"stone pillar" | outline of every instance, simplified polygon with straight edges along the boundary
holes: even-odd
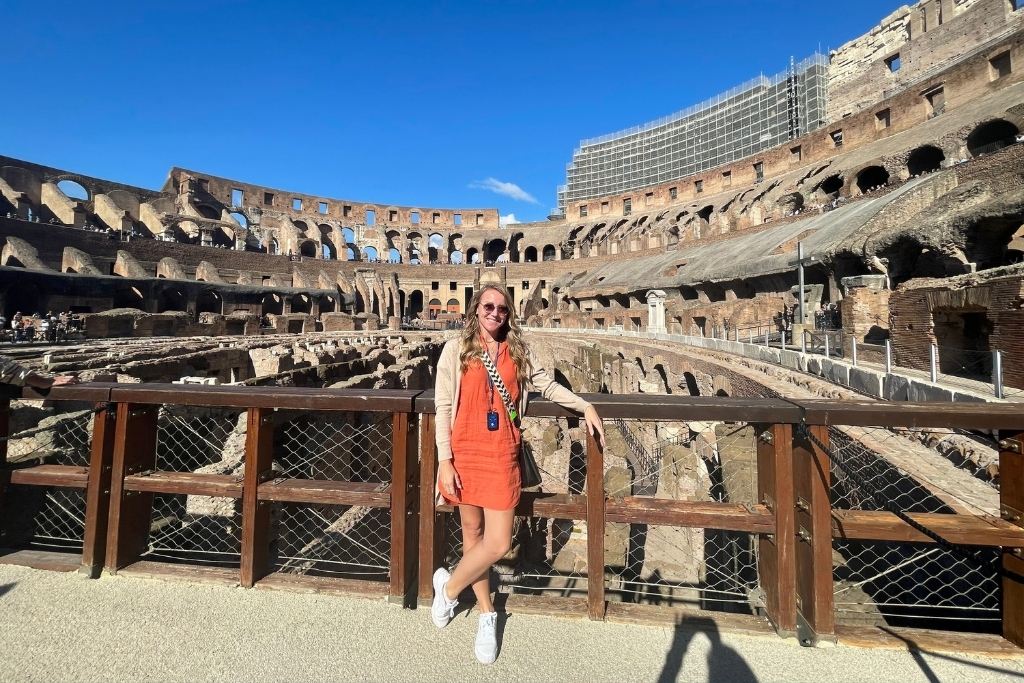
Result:
[[[648,322],[647,331],[653,333],[666,333],[665,318],[665,309],[664,305],[666,297],[666,293],[662,290],[650,290],[646,296],[648,304]]]
[[[925,16],[925,31],[929,31],[932,30],[938,26],[938,0],[932,0],[924,5],[923,9]]]

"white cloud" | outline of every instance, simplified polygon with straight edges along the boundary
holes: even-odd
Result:
[[[514,213],[510,213],[503,216],[499,216],[499,224],[502,226],[518,223],[520,222],[516,217]]]
[[[492,177],[489,177],[484,180],[480,180],[471,182],[468,187],[472,189],[481,189],[493,192],[497,194],[509,197],[515,200],[535,204],[539,204],[538,200],[515,183],[501,181]]]

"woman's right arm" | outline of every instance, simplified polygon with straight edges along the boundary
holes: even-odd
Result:
[[[457,488],[461,489],[461,482],[452,463],[451,438],[451,418],[454,407],[454,378],[457,370],[459,342],[448,342],[443,349],[438,362],[435,385],[435,439],[438,462],[438,484],[441,490],[449,495],[454,496]]]

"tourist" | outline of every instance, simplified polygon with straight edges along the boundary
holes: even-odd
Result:
[[[0,384],[19,386],[27,386],[40,389],[48,389],[52,386],[58,386],[79,383],[78,378],[72,375],[62,375],[54,376],[37,372],[26,368],[7,356],[0,355]]]
[[[519,325],[510,316],[514,304],[506,288],[487,284],[473,295],[464,332],[444,345],[438,364],[435,392],[438,491],[445,500],[459,507],[463,537],[463,557],[452,573],[442,566],[433,575],[434,597],[430,616],[437,627],[444,627],[453,617],[460,593],[471,585],[481,612],[474,649],[479,662],[489,664],[495,661],[497,616],[490,597],[489,569],[510,550],[515,507],[520,500],[521,476],[518,456],[521,445],[520,416],[526,412],[527,384],[533,385],[545,398],[584,415],[588,431],[604,446],[603,425],[594,407],[557,383],[538,364],[523,339]],[[484,354],[497,369],[499,382],[495,386],[483,364]]]

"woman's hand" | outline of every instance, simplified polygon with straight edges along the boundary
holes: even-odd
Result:
[[[461,479],[455,469],[451,459],[440,460],[438,480],[440,491],[452,498],[456,497],[456,490],[461,490],[462,486]]]
[[[588,432],[598,441],[603,451],[605,447],[605,436],[603,427],[603,423],[597,412],[598,411],[592,405],[587,407],[584,413],[584,417],[587,427]]]

